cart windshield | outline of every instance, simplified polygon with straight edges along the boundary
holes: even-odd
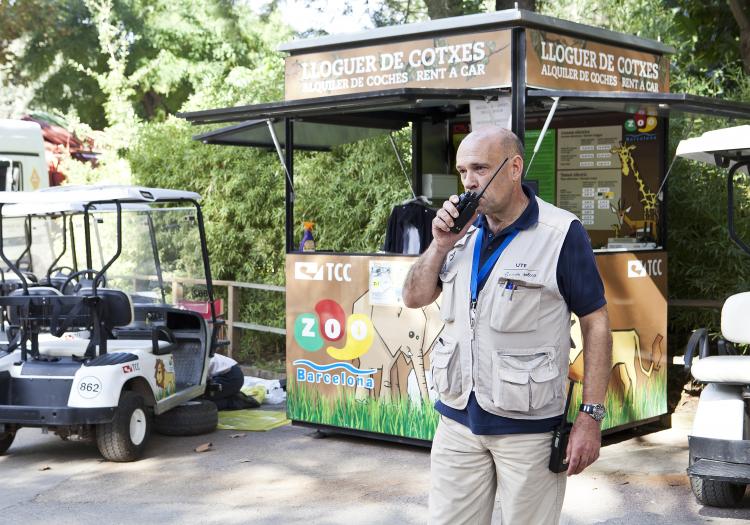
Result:
[[[115,205],[100,206],[86,214],[78,210],[61,213],[3,217],[2,243],[4,256],[20,270],[29,285],[40,284],[62,288],[68,294],[77,284],[88,285],[104,270],[104,278],[98,281],[97,287],[113,288],[129,293],[134,304],[161,304],[209,311],[209,299],[199,226],[197,208],[189,202],[174,203],[122,204],[119,218]],[[3,260],[1,277],[7,281],[19,280],[17,274]],[[65,286],[68,276],[72,280]]]
[[[82,260],[89,261],[93,269],[100,270],[116,257],[106,271],[106,287],[119,289],[130,294],[134,303],[159,303],[182,307],[186,301],[199,301],[208,300],[197,215],[195,207],[181,207],[153,204],[143,209],[122,209],[120,230],[121,248],[118,256],[118,226],[117,213],[113,210],[91,212],[89,220],[91,253]],[[84,232],[83,216],[78,216],[76,232]],[[85,253],[85,246],[77,245],[78,253]]]

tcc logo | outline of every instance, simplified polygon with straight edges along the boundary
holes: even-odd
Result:
[[[294,278],[297,280],[308,280],[321,281],[326,280],[331,281],[335,280],[341,282],[343,281],[350,282],[351,278],[350,274],[351,264],[335,263],[327,263],[321,264],[314,262],[295,262],[295,269]]]
[[[659,276],[663,275],[662,268],[661,270],[662,259],[637,260],[628,260],[627,274],[628,278],[638,278],[652,276]]]

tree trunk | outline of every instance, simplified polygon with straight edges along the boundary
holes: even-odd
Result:
[[[463,14],[463,0],[425,0],[425,5],[426,5],[429,18],[433,20],[443,18],[459,16]]]
[[[740,29],[740,52],[743,62],[744,72],[750,75],[750,19],[748,16],[748,10],[750,10],[750,0],[728,0],[729,5],[733,15]]]
[[[514,9],[517,3],[518,9],[522,9],[532,11],[536,11],[536,0],[495,0],[495,9],[496,11],[508,9]]]

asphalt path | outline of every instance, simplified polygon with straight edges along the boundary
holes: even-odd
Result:
[[[22,429],[7,455],[0,457],[0,522],[4,524],[194,524],[425,524],[429,478],[429,451],[423,448],[342,435],[316,439],[313,429],[288,425],[266,432],[217,431],[209,435],[179,438],[153,435],[144,460],[123,465],[102,461],[94,445],[64,441],[51,434],[44,435],[38,429]],[[687,464],[687,432],[691,415],[689,410],[675,415],[672,429],[641,435],[631,433],[607,438],[600,460],[582,474],[569,479],[562,521],[565,525],[614,524],[747,524],[750,517],[750,494],[739,509],[702,508],[693,497],[684,471]],[[209,442],[213,445],[208,452],[195,452],[196,447]]]

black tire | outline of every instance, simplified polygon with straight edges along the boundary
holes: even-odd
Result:
[[[691,488],[698,502],[704,505],[716,507],[737,507],[743,499],[746,488],[746,484],[739,484],[723,481],[709,480],[691,476],[690,479]]]
[[[13,442],[16,434],[15,432],[0,432],[0,455],[2,455],[9,449]]]
[[[154,418],[154,430],[160,434],[172,436],[191,436],[205,434],[215,431],[218,421],[218,411],[216,406],[213,402],[206,400],[193,400],[182,405],[177,406]]]
[[[106,460],[117,462],[128,462],[138,460],[142,455],[151,432],[151,417],[145,406],[143,399],[140,395],[130,391],[123,391],[112,422],[98,425],[96,429],[96,440],[99,451]]]

